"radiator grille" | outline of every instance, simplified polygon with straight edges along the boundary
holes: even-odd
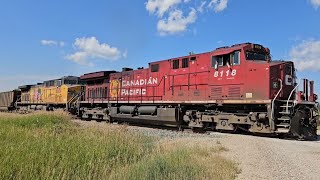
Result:
[[[237,99],[241,98],[240,97],[240,87],[236,86],[237,87],[229,87],[228,92],[228,98]]]
[[[222,87],[215,87],[211,88],[211,99],[221,99],[222,97]]]

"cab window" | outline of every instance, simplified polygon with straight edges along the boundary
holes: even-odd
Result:
[[[221,66],[225,66],[229,64],[230,64],[230,55],[220,55],[218,56],[213,56],[212,59],[212,67]]]
[[[229,54],[220,55],[216,56],[212,56],[212,66],[213,68],[217,68],[219,66],[225,66],[236,65],[240,65],[240,51],[237,51],[233,52]]]
[[[268,57],[266,53],[261,52],[257,52],[247,51],[246,54],[246,59],[249,60],[256,60],[267,61]]]
[[[231,57],[232,56],[231,60],[232,58],[232,64],[235,65],[239,65],[240,63],[240,51],[234,51],[236,52],[232,53]]]

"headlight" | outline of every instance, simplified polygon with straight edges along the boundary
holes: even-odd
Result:
[[[289,64],[289,66],[286,66],[285,71],[286,74],[292,75],[292,68]]]

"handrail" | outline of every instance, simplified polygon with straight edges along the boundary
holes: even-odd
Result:
[[[21,100],[21,96],[20,95],[14,103],[14,108],[16,108],[17,110],[18,106],[18,101]]]
[[[287,101],[286,106],[286,113],[288,113],[288,111],[289,101],[293,93],[297,88],[300,84],[301,83],[301,79],[299,80],[298,78],[298,83],[291,92]]]
[[[282,90],[283,86],[282,84],[282,80],[281,79],[277,79],[280,81],[280,85],[281,85],[279,90],[275,97],[274,98],[272,102],[272,105],[271,118],[269,119],[273,120],[274,116],[274,103],[276,99],[279,95]]]
[[[67,109],[69,109],[70,104],[73,103],[76,98],[80,99],[78,98],[82,96],[83,96],[83,91],[80,91],[80,92],[73,96],[67,103]]]

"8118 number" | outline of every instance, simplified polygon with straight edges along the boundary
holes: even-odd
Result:
[[[223,70],[219,72],[220,71],[215,71],[214,76],[215,77],[221,77],[226,76],[227,77],[232,76],[236,76],[237,72],[236,68],[235,70],[234,68],[231,72],[231,70],[223,71]]]

